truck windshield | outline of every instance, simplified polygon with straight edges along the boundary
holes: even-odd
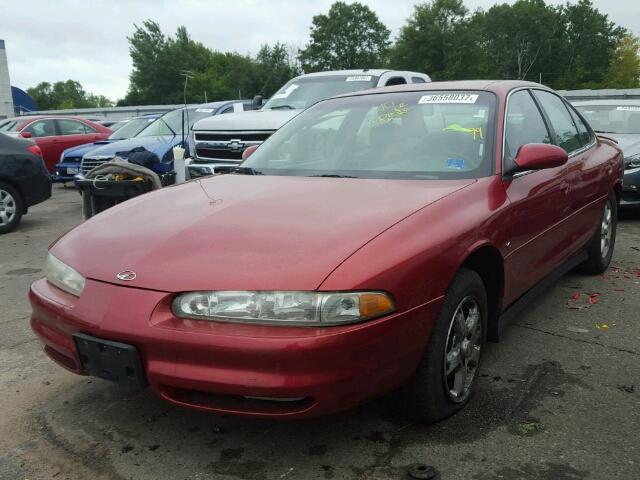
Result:
[[[614,104],[606,105],[582,105],[576,107],[595,131],[602,133],[627,134],[640,134],[640,102],[636,105],[618,105]]]
[[[293,79],[286,84],[267,101],[262,109],[304,109],[319,101],[336,95],[353,92],[375,87],[380,77],[365,74],[357,75],[337,75],[315,76]]]
[[[368,178],[423,179],[471,179],[491,175],[493,168],[493,151],[495,104],[495,94],[482,91],[420,91],[356,96],[323,101],[303,112],[275,133],[243,163],[237,173],[275,175]]]
[[[142,137],[150,136],[179,135],[183,135],[183,121],[186,125],[188,117],[188,126],[184,133],[186,135],[196,121],[213,114],[213,108],[187,108],[183,117],[184,108],[171,111],[162,116],[142,130],[137,136]]]

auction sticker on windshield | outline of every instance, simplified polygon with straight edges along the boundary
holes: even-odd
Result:
[[[618,106],[616,109],[616,110],[621,111],[640,111],[640,106]]]
[[[346,77],[345,81],[347,82],[364,81],[371,81],[372,76],[363,75],[359,75],[361,76],[350,76]]]
[[[454,93],[450,94],[431,94],[422,96],[417,103],[420,104],[449,103],[459,103],[472,104],[477,102],[478,96],[477,94],[471,94]]]

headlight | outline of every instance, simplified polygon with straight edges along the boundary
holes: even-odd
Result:
[[[324,326],[348,324],[377,318],[395,311],[394,302],[388,294],[381,292],[315,292],[293,291],[276,292],[256,291],[212,291],[210,292],[191,292],[178,295],[173,302],[173,312],[177,317],[203,320],[248,323],[261,323],[279,325]]]
[[[46,263],[46,277],[49,282],[61,289],[76,296],[80,296],[85,286],[85,278],[72,268],[55,257],[50,253],[48,253]]]
[[[631,169],[640,167],[640,153],[637,153],[637,154],[629,156],[624,158],[625,166],[625,170],[627,169]]]

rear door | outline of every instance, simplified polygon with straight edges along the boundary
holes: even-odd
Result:
[[[42,119],[32,122],[21,131],[31,133],[32,137],[41,150],[45,164],[49,172],[53,173],[55,165],[57,164],[60,156],[59,142],[56,130],[56,125],[54,119]]]
[[[565,259],[567,232],[565,222],[570,213],[569,190],[565,166],[535,171],[516,172],[515,158],[521,146],[530,143],[553,143],[553,133],[529,90],[523,89],[511,93],[508,99],[505,119],[503,169],[503,180],[506,192],[511,203],[511,232],[505,264],[506,279],[504,297],[507,304],[514,301],[548,274]]]
[[[64,150],[71,147],[96,141],[98,133],[80,121],[72,119],[56,119],[58,130],[60,137],[59,139],[60,153]]]

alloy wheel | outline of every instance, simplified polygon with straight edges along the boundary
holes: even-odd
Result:
[[[12,222],[16,215],[16,201],[12,195],[8,192],[6,190],[0,189],[0,226],[7,226]]]
[[[444,375],[445,389],[450,400],[457,403],[464,401],[468,396],[478,368],[482,343],[482,328],[481,311],[477,300],[472,296],[466,296],[458,305],[454,313],[447,336],[444,363]]]
[[[611,206],[608,200],[605,205],[603,215],[600,233],[601,235],[600,242],[601,240],[601,252],[602,258],[606,259],[609,253],[611,245],[612,231],[613,227]]]

